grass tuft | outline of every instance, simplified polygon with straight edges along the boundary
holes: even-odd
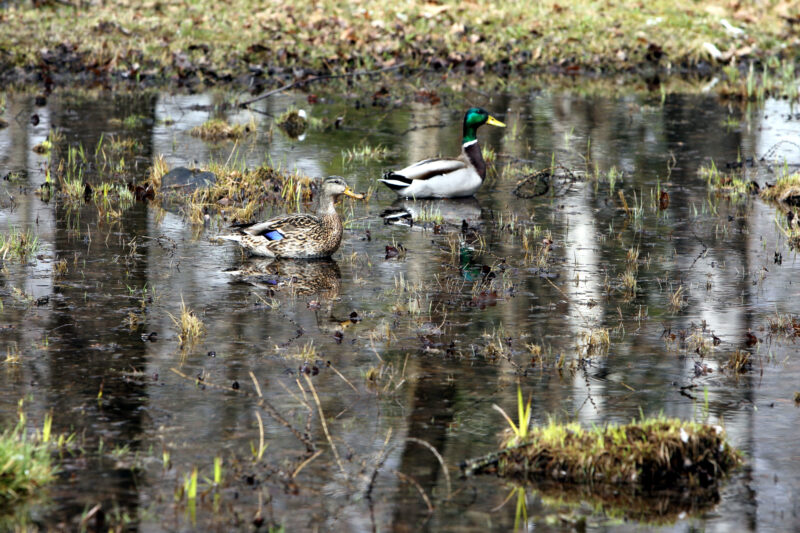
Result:
[[[5,503],[31,497],[38,494],[41,488],[55,479],[55,467],[52,463],[50,447],[52,443],[51,438],[52,419],[48,416],[45,420],[42,432],[29,435],[25,433],[25,416],[21,415],[19,423],[12,429],[8,429],[0,435],[0,502]]]
[[[34,255],[39,247],[39,238],[35,236],[31,230],[21,231],[17,228],[12,226],[9,232],[0,234],[0,256],[4,261],[8,258],[15,258],[22,262],[24,262]]]
[[[168,313],[170,317],[179,329],[179,343],[182,345],[195,343],[205,332],[205,327],[201,319],[197,317],[193,310],[188,309],[182,298],[181,303],[181,315],[179,319],[170,313]]]
[[[206,141],[216,141],[241,139],[248,135],[255,133],[257,128],[254,118],[251,117],[249,124],[238,124],[232,125],[221,119],[212,119],[199,126],[194,127],[190,131],[191,135],[202,139]]]

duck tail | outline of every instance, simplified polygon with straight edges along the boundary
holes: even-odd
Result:
[[[378,180],[387,186],[391,189],[396,191],[407,187],[411,184],[412,180],[400,174],[396,173],[392,171],[389,171],[384,174],[382,179]]]
[[[225,235],[220,235],[218,238],[223,240],[232,241],[240,243],[242,242],[242,235],[240,234],[227,234]]]

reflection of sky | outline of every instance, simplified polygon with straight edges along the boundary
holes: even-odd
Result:
[[[763,109],[753,112],[760,117],[759,123],[758,134],[754,136],[756,140],[756,149],[755,154],[758,158],[765,157],[768,153],[772,153],[771,160],[781,162],[785,161],[790,164],[800,165],[800,121],[797,114],[797,107],[791,104],[789,100],[769,99],[765,101]]]
[[[152,135],[155,154],[163,154],[170,167],[181,166],[201,166],[210,160],[243,162],[250,168],[263,164],[266,160],[263,152],[265,143],[270,164],[292,171],[296,169],[311,177],[323,176],[323,162],[326,158],[325,153],[310,143],[289,139],[275,126],[270,140],[264,130],[269,128],[272,119],[245,109],[227,109],[219,115],[212,110],[216,107],[224,108],[229,102],[224,99],[215,99],[209,94],[187,95],[172,95],[164,93],[159,96],[156,108],[156,122]],[[258,139],[255,146],[247,140],[237,147],[237,152],[231,158],[234,142],[208,143],[189,134],[190,130],[213,118],[223,118],[231,124],[248,124],[251,116],[255,117],[258,130]],[[292,101],[291,97],[277,95],[267,101],[258,102],[252,105],[256,110],[277,117]],[[173,121],[165,125],[166,120]]]

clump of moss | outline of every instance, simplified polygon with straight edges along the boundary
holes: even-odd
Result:
[[[280,115],[276,121],[277,125],[287,133],[287,135],[293,138],[297,138],[304,133],[308,125],[308,121],[307,116],[304,110],[290,109]]]
[[[793,173],[785,173],[778,178],[774,186],[766,188],[760,192],[762,198],[796,205],[800,205],[800,172]]]
[[[49,154],[53,146],[51,140],[45,139],[40,143],[34,146],[32,149],[33,152],[38,154],[43,155]]]
[[[218,141],[232,139],[240,139],[256,131],[255,119],[251,119],[250,123],[246,124],[237,124],[233,125],[221,119],[212,119],[199,126],[194,127],[190,131],[190,135],[200,138],[207,141]]]
[[[531,429],[525,441],[484,458],[461,465],[468,473],[496,472],[505,477],[579,483],[596,483],[635,484],[650,488],[673,486],[708,487],[724,477],[742,461],[740,453],[727,442],[722,427],[659,417],[635,421],[625,425],[610,424],[588,430],[576,423],[562,424],[551,421],[548,425]]]

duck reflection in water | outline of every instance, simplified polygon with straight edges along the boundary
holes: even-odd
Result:
[[[473,197],[460,199],[422,200],[400,199],[395,201],[392,205],[380,214],[384,219],[385,224],[401,225],[424,228],[428,226],[440,224],[461,225],[464,220],[471,224],[476,224],[481,218],[482,211],[478,200]]]
[[[252,259],[239,267],[225,271],[232,277],[233,281],[246,283],[262,289],[268,290],[271,294],[282,293],[300,296],[316,295],[323,299],[330,300],[338,298],[341,286],[341,275],[337,262],[331,259],[300,260],[288,259]]]

